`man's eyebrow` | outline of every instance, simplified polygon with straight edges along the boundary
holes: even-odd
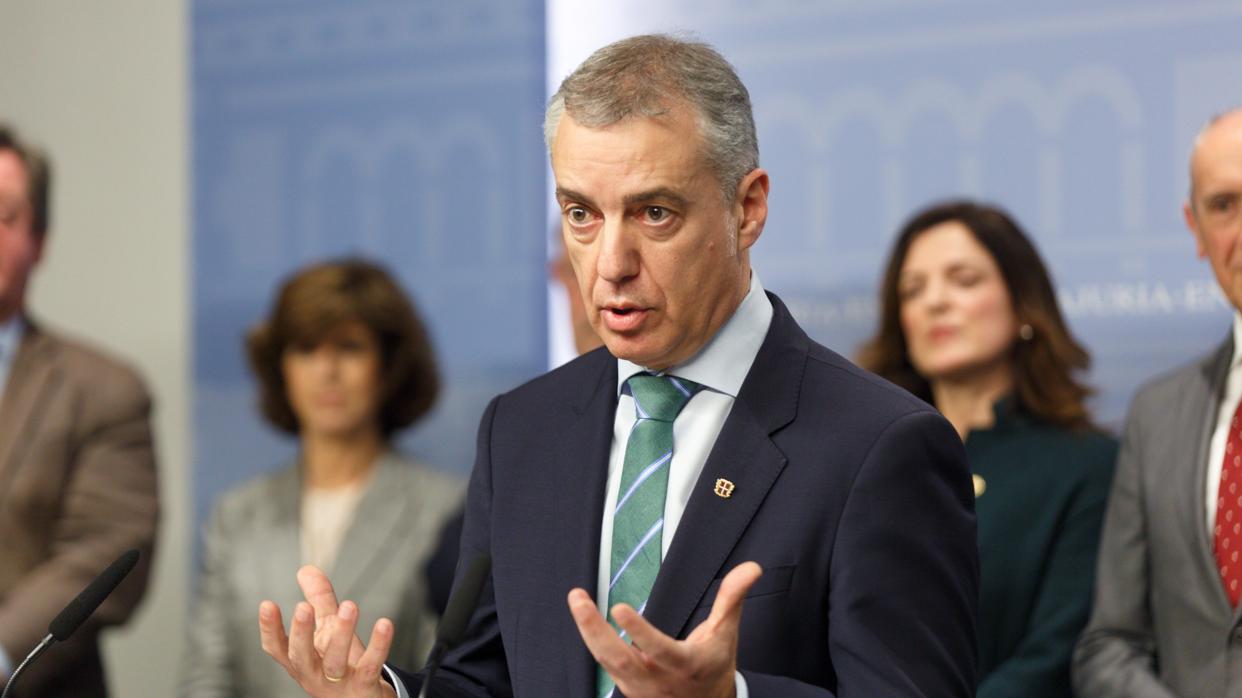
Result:
[[[680,208],[685,208],[688,204],[688,199],[668,187],[658,187],[653,189],[627,195],[623,199],[623,205],[628,207],[638,204],[661,201],[668,202]],[[591,206],[595,205],[587,195],[567,188],[557,186],[555,194],[558,201],[573,201],[582,203]]]
[[[561,202],[566,200],[580,202],[589,205],[593,205],[593,202],[585,195],[576,191],[558,186],[555,191],[556,199]]]
[[[655,201],[667,201],[678,207],[683,208],[688,204],[688,200],[677,192],[667,187],[658,187],[653,189],[628,195],[623,200],[626,206]]]

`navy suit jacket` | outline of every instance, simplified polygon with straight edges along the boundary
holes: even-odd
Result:
[[[810,340],[774,295],[774,311],[771,327],[710,455],[662,565],[644,615],[665,633],[683,638],[707,616],[722,577],[737,564],[754,559],[766,570],[744,601],[737,661],[753,697],[850,696],[971,696],[975,688],[978,563],[972,485],[960,438],[933,408]],[[492,555],[492,573],[463,643],[449,655],[436,677],[433,696],[588,697],[594,693],[596,667],[569,613],[566,597],[572,587],[596,590],[602,516],[617,394],[616,359],[599,349],[493,400],[481,420],[476,463],[469,488],[461,557],[466,563],[482,552]],[[736,484],[730,499],[713,494],[714,482],[723,476]],[[422,677],[401,676],[415,692]]]

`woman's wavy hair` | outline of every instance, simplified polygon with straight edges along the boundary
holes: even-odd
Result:
[[[284,352],[292,346],[317,344],[343,323],[360,322],[376,334],[381,352],[381,384],[384,388],[379,411],[380,429],[385,439],[425,415],[432,408],[440,388],[438,369],[428,333],[411,300],[383,267],[363,259],[347,258],[306,267],[285,280],[276,297],[267,320],[251,330],[245,342],[250,364],[258,382],[260,411],[272,425],[287,433],[298,434],[298,420],[289,402],[281,365]]]
[[[878,333],[858,349],[859,364],[931,403],[932,399],[930,384],[912,365],[900,320],[901,300],[898,292],[899,276],[913,240],[930,228],[953,220],[964,225],[996,262],[1011,298],[1018,323],[1031,326],[1030,339],[1014,337],[1013,358],[1016,408],[1046,422],[1073,429],[1095,429],[1085,402],[1093,391],[1074,375],[1089,368],[1090,354],[1071,334],[1059,307],[1049,273],[1033,243],[1015,221],[1000,208],[963,199],[937,204],[915,214],[900,230],[889,256],[880,291],[880,313]]]

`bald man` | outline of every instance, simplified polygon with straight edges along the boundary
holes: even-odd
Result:
[[[1101,542],[1094,611],[1074,654],[1074,687],[1079,696],[1143,698],[1166,697],[1242,697],[1242,629],[1239,612],[1242,593],[1242,414],[1242,197],[1242,108],[1214,118],[1200,131],[1190,160],[1191,186],[1183,212],[1201,258],[1207,258],[1223,293],[1235,309],[1232,332],[1210,355],[1149,383],[1137,393],[1128,417]]]

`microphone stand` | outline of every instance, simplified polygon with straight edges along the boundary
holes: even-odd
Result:
[[[53,634],[48,633],[27,657],[20,663],[8,680],[2,693],[0,693],[0,698],[9,698],[11,689],[15,686],[18,678],[26,666],[36,659],[52,645],[55,641]]]

